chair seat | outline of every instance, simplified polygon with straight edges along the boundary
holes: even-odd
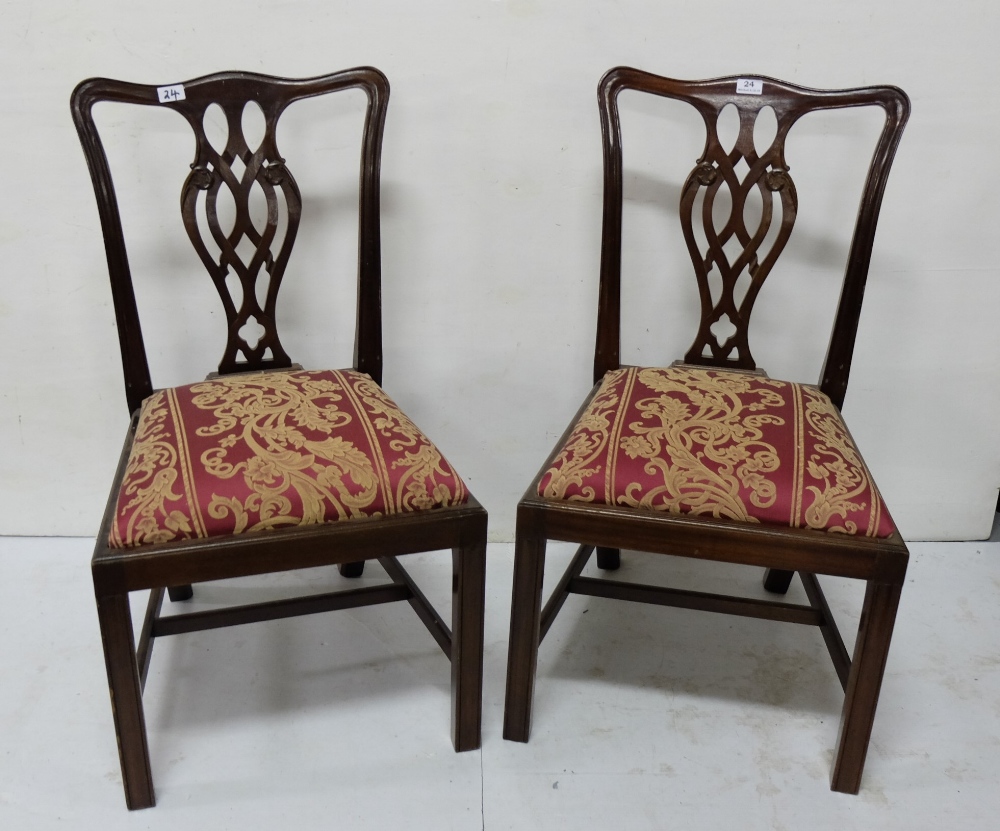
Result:
[[[206,538],[426,510],[466,503],[469,494],[457,473],[438,450],[369,376],[349,370],[331,371],[285,371],[234,375],[156,392],[143,403],[110,535],[111,548],[128,548],[183,539]]]
[[[828,397],[813,386],[775,380],[757,374],[681,366],[662,368],[624,368],[609,372],[539,483],[538,494],[549,499],[620,506],[877,537],[889,537],[896,529],[839,413]]]

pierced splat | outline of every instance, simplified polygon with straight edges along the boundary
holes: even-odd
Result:
[[[731,150],[725,149],[719,135],[719,122],[725,108],[738,105],[721,101],[719,108],[702,109],[707,129],[706,149],[682,188],[680,209],[683,232],[698,281],[702,311],[698,335],[685,357],[687,363],[755,369],[748,341],[748,326],[753,304],[762,285],[789,238],[796,215],[797,196],[784,159],[784,139],[791,124],[778,122],[774,137],[759,153],[753,139],[766,131],[755,128],[762,112],[772,113],[763,100],[755,98],[739,105],[739,131]],[[698,240],[695,225],[699,222],[704,241]]]
[[[886,117],[864,183],[827,356],[820,376],[820,387],[838,407],[842,404],[848,381],[876,227],[887,176],[910,110],[907,97],[900,89],[886,86],[838,90],[814,90],[759,75],[752,82],[753,94],[746,94],[746,78],[732,76],[698,81],[673,79],[626,67],[616,67],[604,75],[598,87],[604,155],[604,202],[597,337],[594,358],[594,382],[621,365],[621,291],[623,168],[618,96],[626,88],[688,103],[700,112],[708,132],[705,149],[683,189],[681,200],[682,224],[699,283],[702,311],[697,338],[684,359],[691,363],[729,368],[756,368],[747,343],[749,316],[759,290],[790,235],[796,212],[796,194],[784,157],[784,143],[794,123],[813,111],[875,106],[883,110]],[[719,117],[730,103],[739,115],[731,148],[726,150],[719,142]],[[727,217],[724,196],[729,195],[733,202]],[[705,236],[700,245],[695,239],[696,232]]]
[[[226,313],[229,337],[218,369],[223,373],[292,365],[279,340],[275,320],[276,298],[300,221],[301,202],[298,188],[277,149],[275,139],[276,111],[263,111],[254,100],[210,104],[224,115],[227,131],[225,138],[212,140],[205,129],[207,108],[190,108],[183,112],[194,130],[197,142],[196,157],[181,192],[182,217],[189,237],[218,290]],[[264,116],[264,130],[259,142],[248,142],[244,126],[254,108]],[[252,202],[262,203],[266,211],[254,212]],[[231,229],[229,225],[227,213],[233,213]]]
[[[292,363],[278,340],[275,322],[276,298],[298,228],[301,211],[300,193],[276,146],[275,133],[278,120],[287,107],[296,101],[351,89],[363,90],[367,99],[360,158],[357,317],[354,368],[380,383],[382,368],[380,288],[381,276],[379,201],[380,157],[389,86],[384,74],[371,67],[359,67],[316,77],[294,80],[244,72],[223,72],[163,87],[98,78],[84,80],[73,93],[71,108],[94,184],[103,231],[123,363],[128,409],[134,414],[153,390],[117,199],[109,165],[93,115],[94,105],[106,101],[171,109],[187,120],[196,135],[195,157],[181,191],[182,218],[189,237],[216,286],[226,311],[228,332],[226,348],[218,368],[220,373],[289,367]]]

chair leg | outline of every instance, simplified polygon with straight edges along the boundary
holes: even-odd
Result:
[[[540,632],[541,600],[546,542],[544,538],[526,536],[519,528],[517,535],[515,554],[512,603],[503,736],[508,740],[527,742],[530,734],[532,699]]]
[[[451,658],[452,670],[451,694],[452,698],[452,737],[456,752],[479,749],[481,743],[485,577],[486,543],[484,539],[465,547],[453,549],[452,634]]]
[[[357,578],[363,575],[365,561],[357,561],[359,562],[342,563],[338,565],[338,568],[340,575],[346,578]]]
[[[832,776],[831,789],[839,792],[855,794],[860,790],[861,779],[902,587],[900,584],[882,584],[868,582],[842,716]]]
[[[193,596],[193,587],[189,584],[184,585],[169,587],[168,590],[169,599],[173,602],[185,601],[191,599]]]
[[[142,702],[142,693],[136,658],[128,595],[121,594],[97,598],[98,612],[110,689],[113,715],[118,744],[127,807],[131,810],[150,807],[155,804]]]
[[[616,570],[620,568],[620,549],[612,548],[596,547],[597,559],[597,565],[600,569],[607,570]]]
[[[765,570],[763,581],[763,586],[767,591],[779,594],[786,594],[794,576],[794,572],[770,568]]]

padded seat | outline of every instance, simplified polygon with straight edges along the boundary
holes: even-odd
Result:
[[[99,78],[86,79],[73,91],[71,109],[92,177],[104,238],[121,351],[130,424],[96,542],[92,570],[126,802],[130,810],[153,806],[155,799],[142,697],[154,645],[160,638],[222,627],[406,601],[451,663],[452,739],[456,752],[480,748],[487,514],[437,449],[381,390],[383,360],[381,299],[380,160],[390,84],[373,67],[359,67],[312,78],[289,79],[244,72],[223,72],[161,87]],[[157,390],[150,372],[114,183],[92,109],[104,101],[173,111],[191,127],[195,143],[191,165],[124,165],[136,175],[163,174],[179,183],[181,217],[189,240],[220,296],[228,336],[217,368],[205,382]],[[358,266],[352,294],[357,310],[351,369],[303,372],[279,338],[277,300],[305,206],[330,199],[311,187],[303,193],[277,144],[278,120],[286,110],[315,97],[351,90],[364,93],[358,197]],[[197,583],[335,566],[344,578],[359,578],[370,560],[379,563],[389,581],[289,598],[161,614],[165,597],[175,604],[192,598]],[[404,567],[408,554],[451,550],[450,626]],[[354,282],[320,260],[298,259],[317,266],[317,278],[336,288]],[[149,591],[142,629],[134,631],[130,594]],[[163,250],[172,263],[178,252],[163,240]]]
[[[538,494],[544,498],[611,505],[884,538],[893,534],[896,528],[836,406],[815,386],[770,379],[762,374],[676,365],[664,368],[622,368],[608,372],[539,482]]]
[[[465,503],[469,495],[461,479],[440,452],[368,375],[352,370],[267,372],[234,375],[156,392],[144,401],[110,533],[110,547],[119,549],[192,538],[206,538],[426,510]]]
[[[839,414],[847,388],[879,211],[891,163],[910,110],[905,93],[891,86],[819,91],[768,78],[741,75],[689,82],[621,66],[607,72],[598,86],[604,162],[603,222],[593,390],[518,504],[504,738],[525,743],[529,738],[539,645],[571,594],[818,626],[846,695],[830,779],[833,791],[858,793],[909,554]],[[863,188],[829,346],[817,386],[772,380],[760,371],[750,349],[749,327],[754,304],[791,235],[798,211],[797,187],[785,155],[786,140],[798,121],[816,112],[876,106],[885,117]],[[704,148],[678,191],[680,227],[698,288],[699,311],[694,338],[682,361],[665,368],[633,368],[621,363],[624,166],[618,97],[625,89],[694,106],[704,127]],[[618,570],[624,550],[766,568],[763,584],[767,592],[784,596],[797,573],[809,605],[583,575],[593,554],[601,571]],[[818,575],[865,581],[865,595],[852,657],[838,629]],[[547,540],[577,543],[577,551],[542,606]],[[735,137],[725,125],[722,113],[732,111],[739,126]],[[831,159],[822,156],[814,169],[827,169]],[[669,193],[675,179],[656,179]]]

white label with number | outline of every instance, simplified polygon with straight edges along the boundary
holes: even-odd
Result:
[[[763,85],[761,80],[757,79],[749,79],[741,78],[737,80],[736,91],[739,94],[744,94],[761,95],[763,91]]]
[[[185,90],[183,84],[167,86],[157,88],[158,99],[160,103],[173,103],[186,99]]]

